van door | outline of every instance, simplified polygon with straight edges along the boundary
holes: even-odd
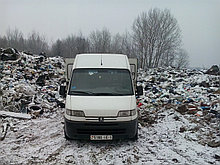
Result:
[[[132,77],[132,78],[134,85],[135,90],[136,89],[137,77],[137,61],[138,63],[137,58],[129,58],[130,69]]]

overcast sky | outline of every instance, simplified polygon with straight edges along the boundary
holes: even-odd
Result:
[[[127,30],[130,31],[134,20],[141,12],[148,12],[149,9],[153,8],[166,9],[164,8],[170,9],[171,13],[177,20],[182,31],[183,41],[183,47],[189,53],[191,66],[209,67],[213,64],[220,64],[220,0],[0,0],[0,34],[1,36],[6,34],[7,29],[12,28],[10,29],[18,28],[26,36],[34,30],[46,36],[48,41],[54,41],[59,38],[64,38],[71,34],[77,34],[80,32],[86,36],[92,31],[97,29],[100,30],[104,27],[108,28],[112,34],[123,33]]]

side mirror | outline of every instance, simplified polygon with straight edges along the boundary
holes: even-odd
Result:
[[[141,86],[137,86],[136,88],[136,92],[138,96],[143,95],[143,87]]]
[[[60,86],[59,93],[61,96],[65,97],[66,95],[66,86]]]

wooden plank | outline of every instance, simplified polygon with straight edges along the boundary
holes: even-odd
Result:
[[[29,114],[18,113],[12,112],[0,111],[0,116],[3,117],[9,117],[21,119],[31,119],[31,115]]]

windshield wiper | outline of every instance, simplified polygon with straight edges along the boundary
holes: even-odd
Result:
[[[94,95],[96,94],[90,91],[70,91],[71,94],[76,94],[89,95]]]
[[[70,91],[70,94],[82,95],[86,95],[99,96],[121,96],[126,95],[128,94],[116,93],[112,92],[106,93],[108,92],[104,93],[105,92],[96,93],[89,91]]]
[[[94,95],[99,96],[122,96],[124,94],[118,93],[94,93]]]

